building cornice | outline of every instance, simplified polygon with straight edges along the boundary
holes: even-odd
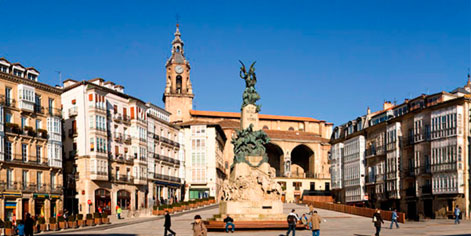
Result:
[[[10,81],[19,84],[25,84],[36,88],[44,91],[54,93],[59,95],[62,94],[63,90],[62,88],[57,88],[46,84],[16,76],[11,74],[0,72],[0,79],[2,79]]]

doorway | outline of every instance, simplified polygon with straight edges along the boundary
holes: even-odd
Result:
[[[106,212],[109,216],[111,213],[111,200],[110,193],[108,190],[102,189],[99,189],[95,190],[95,212],[99,212],[98,210],[99,206],[105,214]]]

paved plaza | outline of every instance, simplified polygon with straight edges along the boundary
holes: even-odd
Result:
[[[66,231],[46,234],[49,235],[119,235],[123,236],[146,235],[163,236],[163,219],[154,217],[147,218],[131,219],[103,227],[99,227],[69,232]],[[365,236],[374,235],[374,228],[370,218],[355,216],[326,210],[318,209],[319,214],[327,221],[321,224],[321,236],[338,236],[342,235]],[[388,229],[390,221],[386,221],[382,230],[381,235],[448,235],[458,236],[471,235],[471,221],[464,221],[459,225],[454,225],[452,220],[432,220],[425,222],[409,222],[405,224],[400,224],[400,229]],[[209,218],[218,211],[216,207],[212,207],[194,212],[172,216],[172,229],[177,232],[177,235],[192,235],[191,224],[193,218],[195,214],[199,214],[204,218]],[[274,236],[285,235],[286,231],[236,231],[233,235],[237,235],[250,236],[254,235],[261,236]],[[300,215],[308,210],[307,206],[292,204],[285,204],[284,210],[287,214],[293,207]],[[311,235],[311,231],[301,231],[297,230],[296,235],[301,236],[306,236]],[[226,232],[209,232],[209,235],[226,235]],[[140,223],[135,221],[141,221]]]

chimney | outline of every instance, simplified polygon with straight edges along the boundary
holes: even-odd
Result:
[[[371,112],[370,107],[367,107],[367,114],[369,115]]]
[[[385,101],[383,104],[383,110],[386,110],[394,106],[390,101]]]

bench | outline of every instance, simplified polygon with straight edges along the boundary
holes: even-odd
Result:
[[[237,221],[235,222],[234,222],[236,231],[237,230],[262,229],[271,229],[276,230],[283,229],[287,230],[288,228],[288,223],[285,221]],[[211,231],[225,230],[225,223],[222,221],[205,221],[205,224],[208,230]],[[306,227],[302,224],[297,223],[299,224],[296,225],[296,229],[305,229]]]

